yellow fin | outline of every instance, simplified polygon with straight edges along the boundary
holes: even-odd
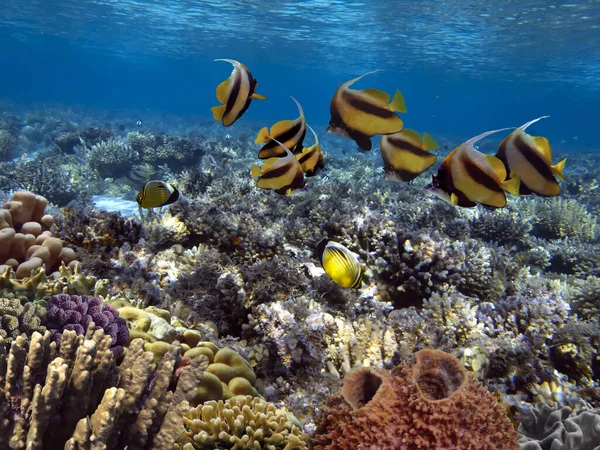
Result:
[[[267,100],[269,99],[265,96],[260,94],[255,93],[253,94],[252,94],[251,98],[257,100]]]
[[[450,203],[454,206],[458,205],[459,201],[459,200],[456,194],[452,193],[450,196]]]
[[[390,104],[390,109],[397,112],[406,113],[407,111],[405,101],[403,96],[399,90],[396,90],[396,91],[393,98],[391,103]]]
[[[279,136],[284,133],[294,125],[294,122],[291,120],[283,120],[278,122],[271,127],[271,131],[270,136],[275,137]]]
[[[494,172],[497,176],[500,183],[504,181],[507,177],[506,168],[504,164],[501,160],[494,156],[490,155],[485,155],[486,162],[490,165]]]
[[[211,108],[211,111],[213,115],[213,118],[217,121],[221,121],[222,118],[225,111],[225,106],[223,105],[219,106],[216,106]]]
[[[404,137],[404,141],[409,143],[415,146],[420,148],[421,146],[421,138],[419,134],[414,130],[405,128],[399,133]]]
[[[564,158],[563,160],[554,165],[550,167],[553,174],[557,176],[561,181],[564,181],[563,172],[564,166],[566,162],[567,158]]]
[[[255,141],[255,145],[256,144],[264,143],[270,141],[270,138],[269,133],[267,127],[263,127],[259,132]]]
[[[262,173],[261,169],[258,165],[254,164],[253,165],[251,171],[251,177],[256,178],[254,177],[259,177]]]
[[[547,138],[540,136],[532,137],[535,144],[536,150],[541,154],[542,154],[547,161],[550,162],[552,158],[552,152],[550,144]]]
[[[390,95],[385,92],[375,88],[368,88],[361,91],[370,97],[387,105],[390,101]]]
[[[423,133],[422,144],[422,149],[427,151],[432,150],[438,149],[439,148],[439,144],[435,141],[431,135],[425,132]]]
[[[216,91],[216,96],[219,102],[226,104],[227,96],[227,92],[230,81],[230,79],[228,78],[217,86]]]
[[[518,196],[520,192],[520,186],[521,182],[520,178],[516,177],[514,177],[501,183],[501,188],[507,192],[513,195]]]

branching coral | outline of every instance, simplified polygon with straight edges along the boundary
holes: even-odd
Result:
[[[16,148],[17,144],[17,138],[13,134],[6,130],[0,128],[0,160],[7,159],[12,151]]]
[[[554,199],[543,201],[536,201],[535,206],[535,223],[533,229],[535,235],[549,239],[560,239],[569,238],[575,241],[586,242],[594,241],[597,233],[596,226],[596,218],[588,213],[585,206],[572,199],[552,198]]]

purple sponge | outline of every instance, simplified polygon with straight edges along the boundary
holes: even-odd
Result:
[[[103,329],[106,335],[110,335],[112,342],[111,348],[116,358],[123,353],[123,346],[129,344],[130,337],[126,321],[119,317],[118,311],[109,305],[102,305],[102,300],[91,296],[83,296],[63,294],[52,296],[48,302],[47,321],[46,327],[52,334],[52,339],[60,345],[63,330],[74,330],[78,335],[83,335],[92,321],[95,325],[95,329]]]

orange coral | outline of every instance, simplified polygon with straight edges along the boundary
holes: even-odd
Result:
[[[331,399],[329,405],[324,408],[324,417],[315,437],[314,448],[322,450],[451,450],[518,450],[517,434],[506,414],[506,410],[486,388],[462,367],[459,361],[453,356],[440,351],[427,349],[416,353],[413,362],[395,368],[390,372],[362,367],[345,378],[340,397]]]

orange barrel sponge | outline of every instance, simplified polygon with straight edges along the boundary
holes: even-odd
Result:
[[[323,418],[315,436],[314,449],[327,450],[363,449],[410,450],[519,450],[517,435],[506,413],[506,409],[482,384],[466,371],[455,357],[442,351],[426,349],[415,354],[413,361],[403,366],[396,367],[390,372],[369,368],[361,368],[348,375],[344,380],[340,395],[331,399],[324,409]]]

